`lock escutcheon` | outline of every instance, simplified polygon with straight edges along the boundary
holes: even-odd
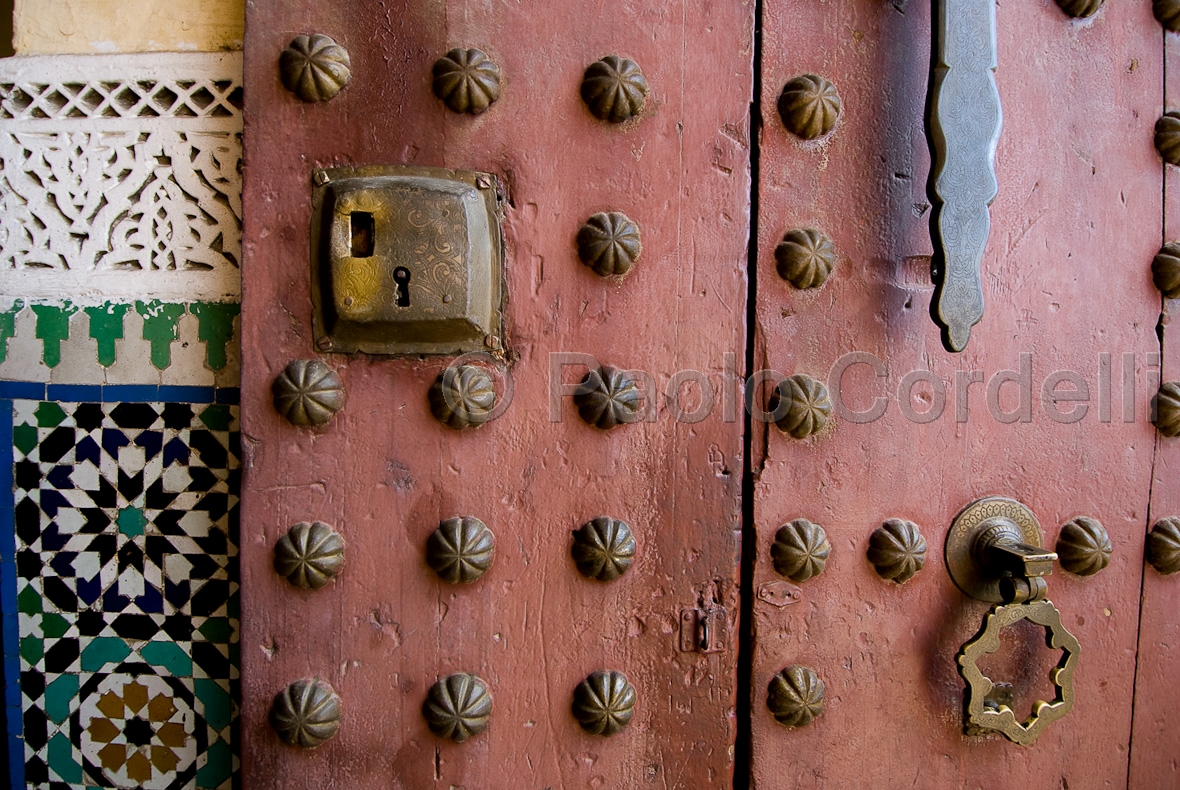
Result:
[[[484,350],[487,337],[501,337],[503,298],[501,208],[492,174],[427,167],[370,166],[318,170],[312,194],[312,293],[315,338],[321,346],[337,352],[398,355],[425,354],[451,355]]]

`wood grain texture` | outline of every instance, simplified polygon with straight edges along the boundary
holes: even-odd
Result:
[[[548,421],[549,354],[591,352],[603,363],[648,370],[661,388],[677,370],[705,372],[721,400],[726,354],[740,358],[745,345],[745,255],[749,222],[748,109],[751,93],[752,7],[729,3],[640,5],[617,0],[574,9],[567,3],[421,2],[291,3],[257,0],[248,4],[242,411],[246,455],[242,517],[242,767],[245,787],[452,788],[702,787],[727,785],[732,769],[736,648],[711,656],[679,652],[678,611],[708,594],[736,612],[736,546],[740,528],[741,420],[725,422],[720,406],[696,425],[673,421],[661,395],[657,420],[603,432],[582,423],[567,396],[559,424]],[[507,347],[514,355],[514,400],[502,418],[459,435],[431,418],[426,395],[442,361],[327,356],[344,380],[349,404],[326,428],[301,432],[282,422],[269,403],[269,383],[290,359],[313,356],[308,255],[311,170],[318,166],[405,163],[495,172],[506,190]],[[307,674],[326,678],[342,696],[345,719],[337,737],[311,754],[282,746],[268,729],[265,716],[274,692]],[[348,541],[346,569],[335,583],[314,593],[290,589],[271,570],[271,546],[290,524],[308,518],[331,522]],[[296,33],[328,33],[351,53],[352,83],[332,101],[308,107],[279,85],[276,56]],[[497,557],[489,573],[469,587],[442,586],[423,560],[424,542],[441,518],[473,514],[497,535]],[[577,93],[585,65],[611,52],[637,60],[653,88],[641,123],[617,129],[592,118]],[[495,701],[488,730],[460,745],[434,739],[419,711],[427,690],[440,676],[463,671],[487,680]],[[431,93],[432,62],[454,46],[480,47],[504,70],[502,98],[477,118],[453,115]],[[621,210],[643,225],[644,254],[623,284],[604,281],[577,261],[574,237],[587,216]],[[570,556],[571,531],[599,514],[621,518],[633,527],[639,550],[630,572],[609,586],[581,578]],[[639,693],[631,728],[608,740],[584,734],[569,710],[576,684],[599,668],[624,671]],[[583,371],[570,367],[564,381],[575,384]]]
[[[1175,669],[1180,658],[1180,614],[1176,606],[1180,577],[1161,575],[1145,563],[1138,649],[1132,748],[1128,788],[1170,788],[1180,784],[1180,769],[1175,758],[1180,742],[1180,724],[1175,713],[1180,705],[1180,690],[1175,682]],[[1156,434],[1150,510],[1143,527],[1146,532],[1161,518],[1180,514],[1180,442]],[[1162,381],[1180,381],[1180,328],[1171,326],[1177,315],[1177,300],[1162,300]],[[1165,198],[1163,240],[1174,240],[1180,231],[1180,171],[1157,159],[1156,166],[1163,171]],[[1164,106],[1159,107],[1156,116],[1180,103],[1180,43],[1175,34],[1167,34],[1160,28],[1156,34],[1164,40],[1167,74]]]
[[[1158,28],[1142,4],[1107,4],[1089,24],[1071,22],[1051,3],[1004,4],[998,9],[999,83],[1005,122],[996,162],[1000,189],[983,270],[986,311],[964,355],[945,353],[929,315],[927,177],[929,162],[922,125],[929,55],[929,6],[918,2],[805,4],[768,0],[765,9],[759,259],[756,339],[760,363],[786,374],[801,372],[824,378],[844,353],[867,352],[888,365],[885,379],[863,364],[847,370],[841,395],[847,408],[861,412],[887,397],[885,416],[863,425],[840,417],[829,433],[801,443],[763,427],[755,439],[755,515],[759,546],[756,585],[776,579],[766,552],[777,526],[798,517],[822,523],[834,548],[824,574],[803,584],[801,603],[779,609],[756,600],[753,719],[754,778],[757,788],[936,787],[1054,787],[1125,787],[1143,548],[1155,438],[1145,418],[1146,355],[1159,349],[1154,332],[1159,303],[1146,268],[1160,243],[1160,163],[1152,148],[1152,126],[1160,111],[1162,57]],[[990,493],[1012,496],[1033,508],[1051,546],[1062,522],[1086,514],[1105,523],[1116,548],[1110,567],[1090,579],[1054,572],[1048,593],[1082,646],[1075,708],[1028,749],[997,739],[962,736],[963,685],[953,660],[958,649],[977,630],[987,606],[962,596],[947,576],[942,557],[946,530],[961,506]],[[833,79],[844,100],[844,116],[828,141],[802,145],[786,135],[773,111],[775,94],[790,77],[807,71]],[[831,279],[815,292],[795,292],[774,277],[773,248],[785,230],[805,224],[830,234],[840,257]],[[930,545],[926,568],[902,587],[878,578],[864,555],[871,532],[890,516],[915,521]],[[767,681],[791,663],[814,667],[827,686],[826,712],[808,727],[789,731],[774,722],[765,705]],[[987,385],[1000,370],[1020,371],[1022,354],[1031,354],[1031,422],[1004,423],[989,415]],[[1050,420],[1042,404],[1042,384],[1051,372],[1075,370],[1090,388],[1089,413],[1073,425]],[[1016,641],[1017,696],[1050,666],[1032,630]],[[945,406],[940,418],[920,423],[935,397],[931,385],[918,383],[909,419],[898,405],[898,387],[913,372],[945,383]],[[1134,354],[1134,422],[1122,422],[1121,356]],[[1101,353],[1113,356],[1113,418],[1100,421]],[[956,382],[979,370],[984,382],[971,385],[965,422],[956,421]],[[1006,384],[999,400],[1004,411],[1016,411],[1015,384]]]

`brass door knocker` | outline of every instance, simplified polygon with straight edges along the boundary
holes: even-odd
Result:
[[[946,542],[945,554],[948,570],[956,585],[968,596],[993,603],[977,635],[962,646],[956,658],[959,672],[967,685],[964,731],[971,736],[997,731],[1013,742],[1025,745],[1032,744],[1047,727],[1068,713],[1074,702],[1073,676],[1081,649],[1077,640],[1062,624],[1059,610],[1046,598],[1048,576],[1058,555],[1042,547],[1043,540],[1039,524],[1030,510],[1018,501],[1002,497],[987,497],[971,503],[955,518]],[[1056,693],[1053,701],[1038,700],[1033,703],[1030,717],[1021,722],[1015,717],[1011,687],[984,676],[978,665],[979,659],[1000,649],[1001,630],[1022,620],[1027,620],[1045,628],[1047,646],[1062,651],[1060,660],[1049,674]]]

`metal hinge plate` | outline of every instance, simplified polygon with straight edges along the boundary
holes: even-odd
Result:
[[[728,646],[730,623],[727,610],[721,606],[705,609],[690,608],[682,610],[680,620],[680,648],[682,652],[719,653],[726,650]]]

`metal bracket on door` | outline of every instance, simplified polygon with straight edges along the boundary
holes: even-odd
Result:
[[[728,646],[730,625],[728,612],[723,606],[705,609],[687,608],[681,611],[680,624],[680,648],[682,652],[719,653],[725,651]]]

